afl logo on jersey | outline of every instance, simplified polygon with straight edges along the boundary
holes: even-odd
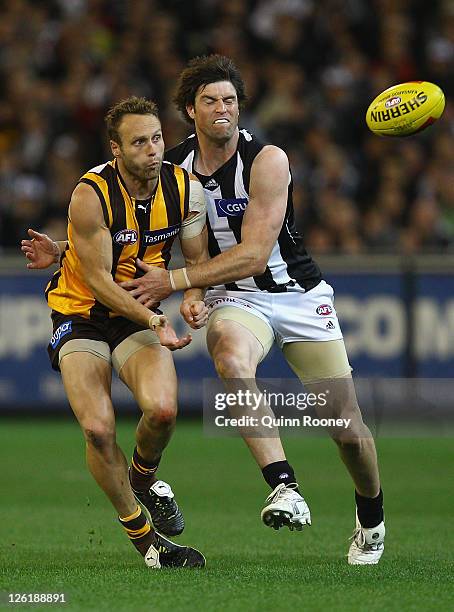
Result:
[[[133,244],[137,242],[138,236],[137,231],[132,229],[124,229],[119,231],[113,236],[113,240],[116,244],[123,245]]]
[[[316,313],[319,315],[324,316],[331,315],[333,311],[332,307],[328,304],[322,304],[316,308]]]
[[[230,199],[215,199],[215,203],[218,216],[219,217],[238,216],[242,216],[247,206],[248,202],[248,198],[234,198]]]

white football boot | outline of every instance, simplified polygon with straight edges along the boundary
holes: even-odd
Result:
[[[348,563],[351,565],[362,565],[377,564],[382,556],[384,549],[385,526],[383,521],[375,527],[371,528],[363,528],[356,515],[356,527],[353,534],[350,539],[352,540],[348,554]]]
[[[304,499],[296,490],[298,486],[295,482],[288,485],[280,483],[266,499],[264,508],[261,513],[261,518],[265,525],[273,528],[277,530],[285,525],[292,531],[295,529],[301,531],[305,525],[311,525],[311,517],[309,508]]]

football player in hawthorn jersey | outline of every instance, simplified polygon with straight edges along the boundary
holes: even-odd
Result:
[[[228,57],[213,55],[194,58],[180,76],[174,101],[184,118],[195,127],[195,133],[166,153],[166,159],[195,174],[204,186],[207,203],[208,242],[211,259],[203,264],[170,271],[139,264],[146,275],[121,284],[147,305],[165,298],[172,292],[193,287],[209,287],[205,299],[210,311],[207,333],[207,344],[219,375],[231,391],[233,381],[241,381],[240,388],[258,394],[254,379],[257,366],[276,341],[287,361],[310,393],[328,393],[327,406],[317,408],[322,417],[351,418],[349,427],[329,429],[355,485],[356,525],[348,555],[349,564],[376,564],[383,553],[385,532],[382,496],[375,446],[371,433],[363,422],[357,402],[349,364],[333,302],[333,289],[322,279],[318,267],[307,253],[294,224],[292,198],[292,182],[287,156],[281,148],[259,142],[248,132],[238,127],[240,108],[245,99],[244,85],[239,71]],[[272,491],[260,515],[264,523],[277,529],[284,525],[299,530],[311,523],[310,511],[302,495],[293,470],[287,461],[277,429],[269,437],[241,432]],[[264,415],[270,409],[262,405]]]
[[[106,122],[114,159],[92,169],[81,178],[72,195],[68,214],[68,240],[60,257],[60,265],[46,289],[47,302],[52,309],[53,333],[48,349],[53,368],[60,370],[68,400],[85,436],[87,463],[92,475],[111,501],[128,536],[149,567],[202,567],[206,563],[203,555],[195,549],[175,544],[161,534],[176,535],[183,531],[184,521],[169,484],[155,478],[159,461],[174,429],[176,412],[176,375],[170,350],[183,348],[191,341],[190,335],[179,340],[164,315],[151,311],[118,285],[120,281],[135,278],[141,274],[136,263],[137,258],[165,268],[173,240],[179,233],[183,255],[193,265],[206,259],[205,201],[202,186],[190,173],[163,160],[164,144],[156,104],[134,96],[114,106],[107,115]],[[136,442],[129,471],[126,459],[116,442],[114,412],[110,393],[112,366],[132,392],[143,414],[136,429]],[[202,289],[190,289],[184,293],[181,313],[190,326],[197,330],[205,324],[207,313]],[[31,231],[32,240],[23,241],[22,249],[30,260],[29,267],[46,267],[54,257],[53,248],[46,250],[47,236]]]

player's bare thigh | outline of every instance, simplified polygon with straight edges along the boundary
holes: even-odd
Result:
[[[99,436],[112,435],[115,429],[115,419],[110,394],[112,371],[110,363],[106,359],[92,353],[79,350],[75,352],[69,352],[61,358],[60,367],[63,383],[68,400],[75,415],[85,432],[93,432]]]
[[[215,310],[211,315],[207,327],[207,346],[215,364],[216,369],[221,376],[227,378],[254,378],[257,365],[268,353],[273,343],[274,339],[272,331],[263,320],[241,309],[230,306],[226,306]]]
[[[127,360],[120,367],[119,376],[132,392],[142,412],[147,413],[159,413],[164,420],[167,414],[169,419],[176,417],[177,405],[177,379],[171,351],[157,343],[145,345],[128,356]]]
[[[257,391],[255,376],[257,365],[266,356],[274,342],[274,334],[271,328],[262,318],[244,310],[233,306],[216,308],[211,315],[207,327],[207,344],[217,371],[223,380],[226,387],[231,393],[246,389]],[[251,432],[246,428],[239,427],[238,431],[243,437],[258,464],[261,468],[270,463],[285,460],[285,456],[277,429],[272,432],[268,430],[270,437],[256,437],[256,431],[251,437]],[[230,415],[236,418],[248,413],[248,408],[238,404],[229,407]],[[270,408],[263,402],[259,407],[255,406],[254,413],[255,418],[265,415],[272,416]]]

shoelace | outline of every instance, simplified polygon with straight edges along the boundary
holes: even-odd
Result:
[[[164,498],[156,496],[154,503],[158,513],[164,518],[173,518],[178,511],[174,512],[170,517],[165,514],[175,509],[174,508],[174,503],[172,498]]]
[[[350,538],[359,548],[363,549],[366,553],[379,550],[382,547],[383,543],[374,543],[370,544],[366,543],[365,534],[361,528],[356,528],[353,534]]]
[[[293,484],[287,486],[283,484],[281,484],[278,489],[274,491],[270,494],[266,500],[266,502],[276,501],[278,499],[286,499],[291,501],[294,499],[295,489],[297,485],[291,485]]]

